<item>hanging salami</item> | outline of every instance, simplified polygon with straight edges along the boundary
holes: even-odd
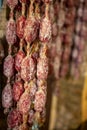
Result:
[[[12,106],[13,100],[12,102],[13,98],[12,92],[11,85],[8,83],[3,90],[2,95],[2,106],[7,109],[11,107],[12,107]]]
[[[14,83],[13,88],[13,98],[16,102],[17,101],[19,100],[21,95],[22,95],[24,91],[23,84],[21,81],[18,81]]]
[[[16,44],[16,25],[14,20],[12,19],[10,19],[7,24],[6,33],[6,39],[9,45],[11,44],[12,46],[15,42]]]
[[[14,60],[12,56],[10,55],[9,55],[5,58],[4,65],[4,75],[7,77],[12,77],[14,73]]]
[[[15,6],[16,6],[18,2],[17,0],[13,1],[14,0],[10,1],[12,0],[7,0],[7,3],[11,10],[10,14],[10,18],[7,24],[6,31],[6,39],[8,43],[9,46],[8,51],[8,55],[5,59],[4,64],[3,70],[4,68],[4,74],[7,78],[7,84],[3,90],[2,95],[2,104],[4,108],[7,108],[3,111],[5,112],[9,112],[8,111],[7,109],[11,108],[13,104],[13,98],[12,91],[12,87],[10,83],[11,82],[10,80],[14,73],[14,59],[11,54],[12,52],[12,48],[11,50],[12,45],[16,42],[16,26],[15,22],[13,18],[13,10]]]
[[[7,120],[8,127],[12,129],[13,128],[21,124],[22,120],[22,116],[18,110],[14,109],[10,111],[8,115]]]

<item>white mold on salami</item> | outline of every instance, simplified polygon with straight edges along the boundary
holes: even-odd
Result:
[[[2,106],[5,108],[10,108],[12,106],[13,102],[12,100],[13,100],[12,92],[11,85],[9,84],[7,84],[3,90],[2,93]]]
[[[4,65],[4,69],[3,67],[4,71],[4,75],[7,77],[9,77],[13,76],[14,72],[14,60],[12,56],[10,55],[9,55],[5,58]]]
[[[16,43],[17,38],[16,35],[16,24],[14,20],[12,19],[11,19],[7,22],[6,33],[6,39],[9,45],[14,45],[12,44]]]

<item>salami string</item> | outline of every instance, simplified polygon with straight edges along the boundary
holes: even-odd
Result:
[[[80,0],[79,3],[80,1],[79,6],[77,10],[77,16],[75,29],[74,36],[74,48],[72,54],[72,63],[71,74],[74,75],[77,79],[79,77],[80,73],[80,66],[78,65],[81,65],[82,59],[83,49],[80,48],[84,48],[85,39],[84,38],[80,33],[81,32],[82,34],[83,29],[82,28],[84,25],[83,15],[84,9],[84,4],[85,6],[84,2],[86,1],[82,0],[84,1]],[[83,21],[81,21],[82,18]],[[79,12],[80,10],[80,14]],[[80,46],[79,44],[80,42]]]
[[[39,124],[40,126],[41,120],[41,113],[44,111],[46,102],[47,86],[46,79],[47,81],[48,71],[48,65],[47,50],[47,42],[48,44],[51,38],[51,23],[49,17],[49,3],[45,1],[46,2],[45,5],[46,5],[45,12],[45,16],[41,21],[40,26],[39,37],[42,45],[41,45],[39,57],[37,64],[37,81],[38,89],[35,95],[34,107],[36,114],[35,112],[35,117],[34,126],[33,124],[32,129],[36,129],[34,128],[38,129]],[[48,33],[45,33],[46,32]]]
[[[22,61],[25,56],[25,53],[23,51],[24,37],[23,35],[24,31],[24,26],[26,18],[25,17],[25,4],[23,1],[22,6],[22,14],[17,21],[17,35],[20,39],[20,43],[19,50],[16,55],[15,58],[15,69],[16,69],[18,73],[16,75],[16,80],[13,86],[13,97],[14,101],[18,102],[17,101],[21,98],[20,97],[24,91],[23,82],[22,82],[20,73],[21,69],[21,65]],[[20,2],[22,2],[21,0]]]
[[[30,0],[29,5],[29,11],[26,20],[25,12],[26,8],[25,4],[28,2],[25,0],[20,0],[20,1],[22,5],[22,15],[17,19],[17,23],[16,24],[13,18],[13,11],[15,7],[18,3],[18,1],[16,0],[15,1],[7,0],[7,3],[11,9],[10,18],[10,19],[7,25],[6,38],[9,45],[8,57],[5,59],[4,66],[4,75],[9,78],[8,79],[7,84],[3,91],[2,96],[3,101],[2,99],[3,106],[7,109],[4,111],[8,111],[9,107],[11,109],[8,114],[7,119],[8,129],[19,130],[28,130],[29,126],[32,130],[40,129],[38,128],[44,123],[45,119],[45,114],[46,110],[45,108],[47,91],[47,87],[48,67],[48,59],[47,55],[48,45],[46,45],[50,42],[52,33],[51,22],[50,18],[49,17],[49,9],[51,0],[47,0],[43,1],[45,6],[45,16],[41,18],[40,13],[40,7],[41,1]],[[20,41],[19,44],[19,49],[15,57],[15,63],[12,54],[12,45],[17,42],[15,41],[17,40],[16,35],[17,35]],[[11,88],[10,81],[11,78],[14,74],[14,66],[16,71],[15,79],[15,83],[13,84],[13,88]],[[23,49],[24,44],[27,44],[27,47],[25,51]],[[17,29],[16,27],[17,24]]]
[[[9,47],[8,51],[8,55],[5,59],[4,64],[4,75],[8,78],[7,80],[7,84],[4,89],[2,93],[2,104],[5,109],[4,113],[5,112],[8,112],[9,108],[13,107],[12,106],[12,101],[13,103],[12,98],[12,90],[10,82],[10,80],[14,73],[14,60],[11,54],[12,54],[12,49],[11,51],[12,46],[16,41],[16,24],[13,18],[13,11],[18,2],[17,0],[11,1],[12,0],[7,0],[7,3],[10,9],[11,9],[10,14],[10,18],[7,24],[6,31],[6,39],[8,43]]]

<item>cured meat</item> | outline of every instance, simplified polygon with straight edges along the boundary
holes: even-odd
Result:
[[[7,24],[6,31],[6,39],[9,45],[14,45],[12,44],[16,43],[16,39],[17,41],[16,36],[16,25],[14,20],[12,19],[10,19]]]
[[[39,27],[38,22],[34,17],[30,17],[26,20],[25,24],[24,35],[24,37],[26,41],[27,42],[31,43],[32,42],[36,39],[38,31],[38,25]]]
[[[41,3],[41,0],[35,0],[35,2],[40,3]]]
[[[84,11],[83,16],[83,20],[87,22],[87,8],[85,8]]]
[[[57,22],[53,23],[52,28],[52,36],[55,37],[58,35],[58,28],[56,23]]]
[[[12,99],[13,95],[12,97],[12,92],[11,85],[9,84],[7,84],[3,90],[2,93],[2,106],[5,108],[10,108],[11,107],[13,102]]]
[[[4,75],[7,77],[11,77],[13,75],[14,71],[14,60],[12,56],[10,55],[9,55],[5,58],[4,65]]]
[[[17,4],[18,4],[18,0],[7,0],[7,5],[12,9],[14,9]]]
[[[78,56],[78,52],[77,48],[74,48],[72,55],[74,61],[75,60],[76,60]]]
[[[46,3],[52,2],[52,0],[41,0]]]
[[[31,124],[33,123],[34,119],[34,113],[36,113],[32,110],[29,111],[28,123]]]
[[[25,56],[24,52],[21,50],[19,50],[15,58],[15,69],[18,71],[22,70],[21,69],[21,63]]]
[[[67,44],[73,43],[72,42],[72,35],[70,34],[65,34],[64,37],[64,43]]]
[[[20,125],[22,122],[22,115],[21,114],[18,110],[14,109],[13,110],[12,109],[8,115],[7,119],[7,123],[9,128],[14,128],[16,126]]]
[[[26,3],[27,0],[20,0],[21,3]]]
[[[18,103],[18,107],[19,111],[23,114],[27,114],[30,108],[31,102],[30,96],[28,90],[27,92],[27,88],[24,93],[22,95]]]
[[[21,98],[20,97],[24,91],[23,85],[21,81],[18,81],[14,83],[13,88],[13,98],[16,102],[17,101]]]
[[[22,62],[21,65],[21,77],[25,82],[28,81],[32,80],[34,78],[35,72],[35,64],[33,59],[31,58],[33,57],[25,57]]]
[[[40,24],[40,28],[39,37],[42,42],[49,42],[49,41],[51,38],[52,32],[51,21],[46,17],[44,17],[44,20],[43,18]]]
[[[48,73],[48,59],[45,55],[45,57],[41,58],[38,59],[37,68],[37,75],[38,79],[44,79],[42,80],[47,79]]]
[[[30,93],[31,101],[33,101],[35,97],[35,92],[36,94],[37,88],[36,83],[34,81],[30,84],[29,88],[30,86]]]
[[[72,25],[74,23],[75,15],[75,10],[69,10],[66,14],[65,20],[65,24],[68,25]]]
[[[17,21],[17,35],[19,38],[23,38],[24,34],[25,21],[26,20],[25,16],[20,16],[18,20]]]
[[[69,7],[75,6],[74,5],[74,1],[73,0],[69,0],[67,1],[66,2]]]
[[[59,74],[63,77],[65,77],[67,73],[69,68],[69,64],[67,63],[63,65],[62,66],[61,74]]]
[[[42,90],[38,90],[36,93],[35,97],[34,108],[37,112],[42,112],[44,107],[45,107],[46,99],[46,95]]]

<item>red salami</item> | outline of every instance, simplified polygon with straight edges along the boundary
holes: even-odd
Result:
[[[32,58],[30,57],[25,57],[22,62],[21,67],[21,77],[25,82],[28,81],[32,80],[34,78],[35,72],[35,64]]]
[[[19,50],[15,58],[15,69],[18,71],[22,70],[21,69],[21,63],[23,59],[25,56],[24,52],[21,50]]]
[[[35,97],[34,108],[37,112],[42,112],[44,107],[45,107],[46,99],[46,95],[42,90],[38,90],[36,93]]]
[[[12,19],[10,19],[7,24],[6,31],[6,39],[9,45],[14,45],[12,44],[16,43],[16,25],[14,20]]]
[[[30,17],[26,20],[25,24],[24,35],[24,37],[26,41],[27,42],[31,43],[32,42],[36,39],[38,30],[38,22],[34,17]]]
[[[12,9],[16,7],[15,6],[18,4],[18,0],[7,0],[7,2],[8,6]]]
[[[24,93],[22,95],[18,103],[18,107],[19,111],[23,114],[27,114],[30,108],[31,102],[29,92],[28,93],[27,88]]]
[[[35,2],[40,3],[41,3],[41,0],[35,0]]]
[[[24,34],[25,21],[26,20],[25,16],[20,16],[18,20],[17,21],[17,35],[19,38],[23,38]]]
[[[11,85],[9,84],[7,84],[3,90],[2,95],[2,106],[5,108],[10,108],[11,107],[13,102],[12,99],[12,92]]]
[[[67,5],[70,7],[74,6],[74,1],[72,0],[68,0],[68,3],[66,0]]]
[[[26,3],[27,0],[20,0],[21,3]]]
[[[13,88],[13,98],[16,102],[17,101],[21,98],[20,97],[24,91],[23,85],[21,81],[18,81],[14,83]]]
[[[67,73],[69,68],[69,64],[67,63],[62,66],[61,75],[63,77],[65,77]]]
[[[58,35],[58,28],[56,23],[57,22],[53,23],[52,28],[52,36],[55,37]]]
[[[14,128],[16,126],[20,125],[22,122],[22,116],[18,110],[14,109],[12,110],[11,110],[7,118],[7,123],[9,128]]]
[[[51,25],[51,21],[46,17],[43,19],[42,20],[40,24],[40,28],[39,37],[42,42],[49,42],[49,41],[51,38],[52,30]]]
[[[13,75],[14,71],[14,60],[12,56],[10,55],[9,55],[5,58],[4,65],[4,75],[7,77],[11,77]]]
[[[38,79],[47,79],[48,73],[48,58],[46,57],[42,57],[44,58],[39,58],[37,65],[37,75]]]

